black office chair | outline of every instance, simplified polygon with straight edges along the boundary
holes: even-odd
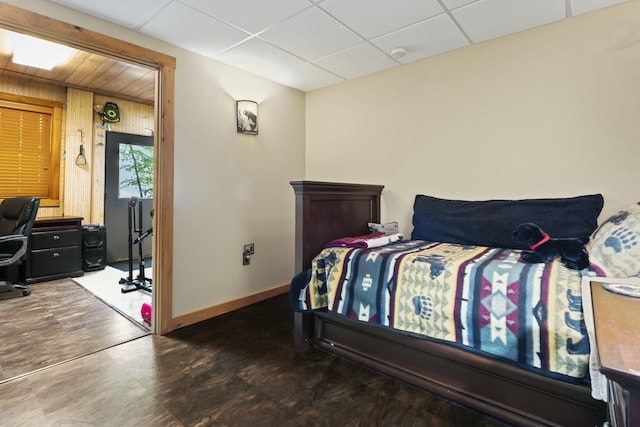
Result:
[[[4,199],[0,204],[0,300],[20,296],[27,296],[31,293],[26,284],[26,270],[18,267],[26,257],[28,242],[40,203],[40,198],[19,197]],[[9,278],[15,279],[13,283],[9,283]]]

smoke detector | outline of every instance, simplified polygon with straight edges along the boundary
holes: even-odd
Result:
[[[397,60],[406,56],[407,52],[406,48],[402,47],[394,47],[396,48],[392,48],[389,52],[389,55],[393,58]]]

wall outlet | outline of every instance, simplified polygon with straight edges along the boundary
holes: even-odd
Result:
[[[250,243],[245,245],[244,246],[243,252],[249,255],[253,255],[254,254],[254,250],[255,248],[254,243]]]
[[[243,248],[243,262],[242,260],[243,265],[249,265],[250,263],[250,257],[254,254],[255,248],[254,243],[249,243],[251,244],[245,244]]]

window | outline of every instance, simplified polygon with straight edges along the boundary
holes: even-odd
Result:
[[[41,197],[41,206],[59,206],[60,160],[60,144],[62,105],[56,102],[0,93],[0,199],[11,197]]]
[[[136,145],[127,143],[119,143],[119,193],[118,197],[121,199],[128,199],[132,197],[136,197],[142,199],[152,199],[153,195],[153,146]]]

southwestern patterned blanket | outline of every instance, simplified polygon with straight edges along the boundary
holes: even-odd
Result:
[[[589,344],[582,312],[580,272],[566,268],[558,261],[545,264],[521,263],[519,250],[408,240],[370,249],[339,247],[325,248],[313,261],[308,280],[301,284],[291,283],[296,311],[327,310],[357,320],[443,341],[509,361],[531,370],[562,377],[583,378],[588,370]]]

